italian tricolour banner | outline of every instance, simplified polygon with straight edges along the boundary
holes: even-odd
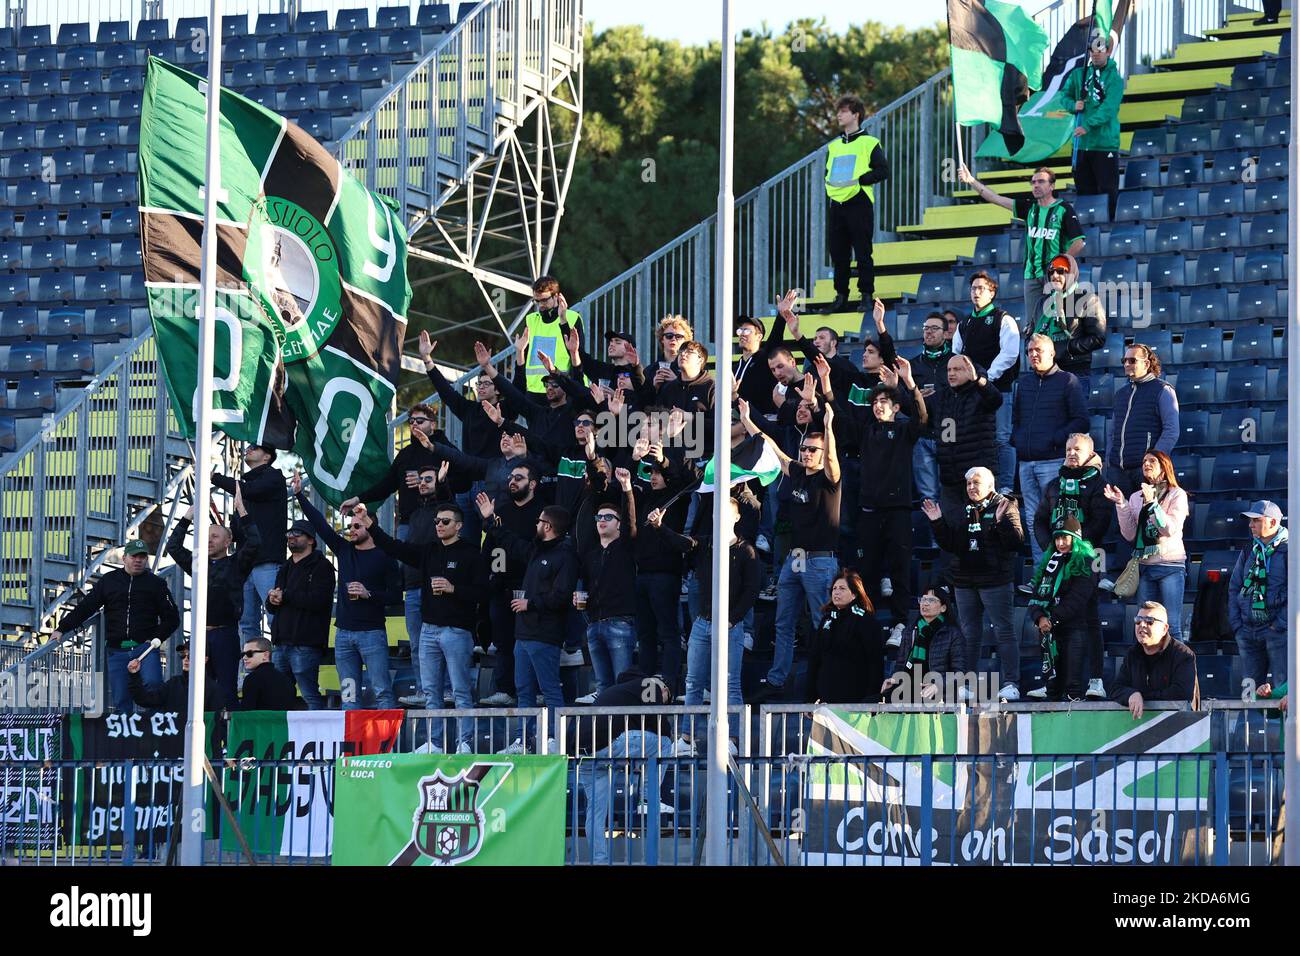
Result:
[[[369,866],[524,865],[560,866],[564,863],[566,759],[565,755],[452,755],[399,754],[339,759],[335,775],[337,796],[332,864]]]
[[[220,96],[220,181],[217,199],[216,339],[212,399],[215,425],[237,439],[296,450],[323,497],[334,505],[378,480],[388,465],[387,417],[395,395],[411,291],[406,274],[406,230],[394,201],[370,191],[318,142],[290,121],[224,88]],[[188,436],[195,433],[201,254],[205,204],[206,86],[200,77],[151,56],[145,80],[139,150],[141,244],[148,300],[162,367],[179,425]]]
[[[732,450],[730,486],[757,478],[764,487],[770,484],[781,474],[780,462],[770,444],[759,434],[747,437]],[[711,459],[706,464],[702,482],[697,491],[703,493],[713,492],[716,486],[715,460]]]
[[[334,760],[362,754],[389,754],[395,749],[403,720],[403,710],[346,711],[237,712],[231,715],[226,752],[229,763],[224,775],[224,793],[253,852],[281,856],[328,856],[331,850],[335,796]],[[222,826],[222,850],[239,852],[239,841],[229,826]],[[240,770],[240,759],[250,757],[264,763],[255,770]],[[280,761],[280,765],[263,765],[269,761]]]

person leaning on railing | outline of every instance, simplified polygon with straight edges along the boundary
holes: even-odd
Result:
[[[1129,649],[1122,661],[1111,691],[1111,700],[1128,707],[1135,720],[1141,717],[1146,703],[1153,701],[1187,701],[1195,709],[1199,709],[1199,686],[1197,678],[1195,653],[1186,644],[1171,638],[1168,612],[1162,604],[1149,600],[1141,605],[1135,618],[1135,633],[1137,644]]]

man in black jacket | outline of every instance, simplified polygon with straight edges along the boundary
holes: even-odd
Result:
[[[246,576],[244,584],[242,616],[239,623],[240,640],[263,635],[263,609],[266,596],[273,585],[276,573],[285,556],[281,545],[288,522],[288,508],[285,476],[273,466],[278,452],[270,446],[249,445],[244,454],[246,469],[238,480],[214,472],[211,479],[214,487],[232,495],[238,490],[252,521],[258,528],[261,544],[257,562]]]
[[[1137,644],[1127,652],[1120,666],[1110,697],[1114,702],[1127,706],[1135,720],[1141,719],[1146,701],[1187,701],[1195,709],[1199,707],[1199,690],[1194,652],[1185,642],[1174,640],[1170,637],[1167,610],[1158,602],[1145,602],[1140,607],[1135,618],[1135,633]]]
[[[212,676],[220,686],[223,699],[233,699],[237,691],[240,646],[238,624],[241,616],[244,584],[249,572],[259,561],[261,538],[257,525],[249,520],[240,489],[236,484],[235,499],[236,514],[230,528],[214,523],[209,526],[207,553],[209,565],[206,617],[206,659],[213,663]],[[192,575],[193,553],[183,544],[193,517],[193,506],[177,524],[167,543],[167,552],[186,574]],[[239,541],[234,554],[230,554],[231,541]]]
[[[1054,341],[1057,363],[1061,369],[1077,376],[1086,398],[1090,389],[1092,353],[1104,346],[1107,328],[1106,314],[1100,299],[1088,286],[1080,287],[1077,260],[1068,253],[1053,258],[1048,270],[1050,292],[1044,303],[1042,316],[1027,316],[1025,324],[1027,335],[1043,333]]]
[[[578,545],[583,588],[574,593],[574,607],[585,614],[587,621],[586,635],[598,693],[612,685],[616,675],[632,667],[635,647],[636,568],[635,563],[636,511],[630,471],[619,467],[614,474],[622,493],[622,508],[607,504],[596,505],[594,516],[596,534]],[[594,699],[579,698],[578,703],[592,703]]]
[[[113,707],[120,712],[131,712],[132,702],[128,687],[127,663],[141,655],[154,639],[165,641],[180,624],[180,616],[166,582],[148,569],[149,547],[141,540],[132,540],[124,548],[123,569],[110,571],[99,579],[78,605],[63,618],[58,629],[51,635],[51,643],[59,643],[64,635],[75,631],[86,623],[102,608],[104,612],[104,638],[107,650],[106,661]],[[160,684],[162,680],[160,661],[156,654],[150,654],[141,661],[146,683]]]
[[[936,432],[936,456],[939,468],[940,502],[945,511],[964,508],[966,500],[966,475],[973,468],[980,467],[995,471],[998,461],[998,442],[996,417],[1003,402],[1008,398],[964,355],[953,355],[948,363],[947,387],[939,389],[926,406]]]
[[[290,528],[287,537],[290,559],[280,567],[267,598],[267,610],[272,619],[271,629],[275,669],[296,682],[308,709],[315,710],[325,707],[318,681],[320,663],[327,644],[336,577],[334,566],[318,549],[314,530],[309,522],[298,519]]]
[[[923,398],[931,400],[940,388],[946,387],[948,364],[952,356],[950,340],[946,333],[946,318],[941,312],[931,312],[924,320],[922,328],[922,350],[912,360],[913,377],[920,389]],[[922,500],[929,498],[939,501],[940,491],[936,451],[936,432],[932,416],[928,416],[914,449],[913,458],[913,475],[918,496]]]
[[[297,709],[298,705],[292,681],[271,663],[272,644],[266,638],[255,638],[244,643],[243,659],[246,672],[239,709],[246,711],[285,711]]]
[[[172,678],[161,684],[146,684],[140,674],[142,663],[136,659],[127,663],[128,687],[135,705],[141,709],[167,712],[188,713],[188,705],[190,665],[190,645],[188,641],[178,644],[177,651],[181,657],[183,673]],[[205,688],[202,707],[206,710],[220,711],[230,709],[236,699],[234,695],[228,695],[205,671]]]
[[[341,503],[339,511],[346,516],[356,504],[365,502],[372,512],[389,497],[397,494],[398,536],[405,536],[403,528],[419,502],[419,470],[429,467],[439,468],[444,462],[436,447],[438,442],[447,443],[446,435],[438,429],[434,409],[427,404],[418,403],[410,407],[407,420],[412,432],[412,440],[398,451],[383,478],[375,484]],[[469,484],[463,477],[453,472],[450,476],[453,491],[466,490]],[[419,441],[416,432],[422,432],[429,442]]]
[[[565,637],[566,621],[572,602],[578,574],[578,559],[567,535],[572,520],[566,509],[555,505],[543,508],[536,523],[534,537],[530,539],[512,532],[496,514],[493,503],[482,493],[477,502],[486,526],[507,551],[512,562],[518,561],[526,567],[519,589],[515,589],[510,608],[517,615],[515,627],[515,677],[518,700],[526,704],[533,702],[540,689],[548,710],[548,727],[556,708],[564,706],[560,672],[560,653]],[[522,736],[503,752],[520,753],[525,749]],[[547,741],[547,752],[554,752],[554,738]],[[525,737],[533,732],[525,727]]]
[[[995,492],[992,470],[980,466],[967,472],[967,501],[961,510],[943,511],[932,499],[922,502],[922,509],[929,520],[938,546],[953,556],[952,571],[960,620],[967,642],[967,661],[973,669],[980,660],[986,612],[995,635],[1001,676],[1000,700],[1019,700],[1019,643],[1012,626],[1014,568],[1024,539],[1018,508],[1014,500]]]
[[[560,372],[543,376],[544,393],[539,395],[519,388],[517,383],[502,375],[491,362],[491,353],[483,343],[475,342],[476,359],[484,374],[492,380],[503,400],[518,408],[528,424],[530,439],[536,439],[536,443],[559,447],[572,440],[573,424],[578,408],[564,389]],[[524,345],[521,351],[517,351],[515,374],[521,376],[527,349]]]
[[[403,542],[390,537],[362,509],[353,514],[369,524],[371,536],[377,546],[416,571],[419,578],[423,627],[418,648],[424,696],[437,705],[441,702],[444,674],[449,674],[457,711],[473,709],[471,674],[478,602],[487,594],[487,575],[478,543],[461,537],[464,521],[459,505],[447,503],[436,506],[435,539]],[[472,753],[473,720],[461,718],[458,722],[458,753]],[[444,742],[443,721],[435,720],[429,732],[432,752],[441,752]]]
[[[1015,319],[997,303],[998,281],[987,272],[977,271],[970,278],[970,293],[973,309],[960,323],[952,341],[952,352],[969,356],[975,367],[987,371],[987,380],[1001,392],[1003,401],[996,409],[995,453],[999,464],[994,468],[998,491],[1005,494],[1011,491],[1015,483],[1016,454],[1012,442],[1012,387],[1020,370],[1020,331]]]
[[[662,526],[680,534],[685,525],[690,496],[679,494],[692,480],[682,472],[669,469],[667,462],[654,457],[657,450],[647,436],[637,442],[633,455],[637,470],[634,481],[637,492],[636,508],[640,523],[635,540],[638,661],[641,670],[661,675],[671,692],[676,696],[680,669],[682,631],[680,601],[684,567],[680,551],[668,545]],[[650,511],[663,508],[674,498],[661,525],[652,525],[644,518]]]

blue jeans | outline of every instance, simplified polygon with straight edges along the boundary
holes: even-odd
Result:
[[[547,710],[549,736],[554,737],[554,710],[564,706],[559,663],[561,650],[559,646],[540,641],[516,639],[514,648],[517,706],[521,708],[534,708],[537,694],[542,693]],[[525,723],[524,736],[529,737],[535,733],[530,721]]]
[[[324,650],[315,646],[279,645],[272,648],[272,663],[275,668],[295,682],[308,710],[324,710],[324,700],[319,688],[319,670]]]
[[[444,673],[449,673],[457,711],[469,711],[473,709],[471,670],[473,654],[473,637],[468,630],[423,623],[419,645],[420,671],[424,681],[422,689],[432,709],[442,705],[442,689],[445,683]],[[471,743],[473,735],[473,719],[457,718],[458,743]],[[430,741],[442,748],[444,739],[444,720],[433,720],[430,732]]]
[[[403,590],[404,614],[414,673],[414,684],[417,689],[422,688],[419,646],[423,624],[421,610],[421,590],[417,587]],[[397,540],[406,541],[410,530],[409,524],[404,523],[397,527]]]
[[[680,606],[681,576],[664,573],[648,573],[636,575],[638,655],[640,668],[648,674],[660,673],[671,692],[676,695],[680,670],[681,638]]]
[[[986,612],[993,631],[998,653],[1001,685],[1011,684],[1020,687],[1020,660],[1019,645],[1012,625],[1013,603],[1012,584],[980,588],[957,588],[955,594],[967,649],[967,670],[977,672],[985,630],[984,617]]]
[[[598,693],[616,683],[618,675],[626,671],[632,666],[635,646],[635,636],[634,617],[616,617],[589,623],[587,630],[587,640]]]
[[[356,631],[337,629],[335,637],[335,659],[342,692],[344,710],[361,709],[362,667],[364,661],[375,695],[375,708],[390,709],[396,706],[389,666],[387,636],[384,630]]]
[[[707,618],[696,617],[692,626],[687,647],[687,672],[685,690],[685,705],[689,707],[703,704],[704,690],[711,688],[712,670],[711,632],[713,623]],[[741,672],[744,649],[744,630],[741,622],[731,626],[728,631],[728,675],[727,702],[729,706],[742,705]],[[734,715],[729,718],[729,732],[732,737],[738,737],[738,718]],[[695,728],[697,715],[689,718],[693,736],[699,736]]]
[[[138,646],[130,649],[107,649],[106,662],[112,706],[117,712],[129,714],[135,708],[129,691],[127,665],[132,660],[142,655],[148,646]],[[160,655],[155,651],[141,661],[140,676],[146,686],[157,686],[163,683]]]
[[[1042,556],[1043,550],[1033,532],[1034,519],[1040,503],[1045,495],[1045,491],[1052,483],[1057,482],[1064,458],[1051,460],[1030,462],[1020,462],[1019,467],[1019,476],[1024,505],[1021,515],[1022,524],[1031,545],[1031,552],[1035,565]]]
[[[220,706],[236,707],[239,666],[241,662],[241,646],[237,627],[232,625],[224,627],[214,627],[206,630],[206,643],[211,677],[217,683],[222,700],[218,702],[209,702],[208,708],[215,711]]]
[[[630,793],[636,762],[622,758],[651,758],[645,768],[645,777],[661,782],[665,768],[653,758],[672,756],[673,745],[671,739],[640,730],[630,730],[620,735],[607,747],[579,761],[578,781],[584,792],[587,805],[586,831],[591,843],[593,864],[609,864],[609,840],[606,832],[611,822],[610,813],[611,776],[627,774],[629,810],[636,812]],[[657,807],[659,800],[659,785],[652,791],[643,782],[641,801]]]
[[[913,450],[913,471],[916,490],[922,501],[927,500],[939,501],[940,490],[935,439],[931,438],[919,438]]]
[[[263,625],[264,605],[267,593],[275,586],[275,581],[280,565],[275,562],[266,562],[254,566],[244,584],[242,616],[238,627],[242,643],[250,639],[263,636]]]
[[[1012,440],[1012,392],[1002,392],[1003,403],[996,411],[997,466],[995,470],[996,485],[999,492],[1008,492],[1013,490],[1016,470],[1016,455]]]
[[[814,630],[820,625],[822,608],[828,601],[838,562],[835,557],[806,557],[797,549],[791,551],[783,564],[778,578],[774,658],[767,679],[770,685],[781,686],[785,684],[793,665],[795,630],[802,602],[808,608]],[[803,561],[803,571],[795,571],[796,561]]]
[[[1184,638],[1181,623],[1186,579],[1186,564],[1154,564],[1140,566],[1137,599],[1140,604],[1152,600],[1163,605],[1168,613],[1170,635],[1181,642]]]
[[[1285,679],[1288,649],[1286,628],[1277,629],[1269,625],[1256,625],[1248,624],[1237,631],[1235,636],[1239,651],[1244,660],[1244,676],[1251,679],[1258,686],[1268,681],[1270,672],[1272,687],[1277,688]]]

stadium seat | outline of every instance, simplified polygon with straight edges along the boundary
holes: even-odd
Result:
[[[111,305],[95,308],[91,331],[92,337],[107,341],[131,336],[131,324],[130,307],[123,305]]]
[[[337,84],[326,89],[323,104],[324,108],[336,112],[354,113],[361,107],[361,90],[359,85],[354,83],[346,83],[344,84]]]
[[[1190,329],[1185,332],[1182,341],[1174,345],[1173,362],[1179,366],[1194,364],[1206,365],[1223,363],[1224,359],[1223,332],[1216,328],[1203,328],[1201,329]]]
[[[1234,331],[1227,348],[1227,360],[1233,362],[1247,361],[1264,362],[1274,359],[1275,349],[1273,327],[1265,325],[1238,326]]]
[[[1242,273],[1242,281],[1250,283],[1259,282],[1285,282],[1287,278],[1282,252],[1258,250],[1248,254],[1246,258]]]
[[[1202,123],[1213,122],[1219,119],[1218,110],[1220,99],[1212,95],[1188,97],[1184,100],[1180,113],[1180,121],[1186,123]]]
[[[65,179],[53,184],[51,203],[57,206],[79,206],[95,203],[97,199],[94,179],[86,176],[78,176]]]
[[[432,3],[430,4],[423,4],[417,8],[417,26],[422,27],[444,28],[453,24],[450,6],[444,3]]]
[[[17,183],[9,187],[9,201],[15,207],[44,207],[51,204],[51,190],[49,184],[33,180],[26,180]]]
[[[307,83],[309,79],[308,63],[305,58],[293,58],[281,60],[272,67],[271,82],[278,86],[288,86]]]
[[[69,121],[52,123],[39,127],[37,133],[37,145],[43,149],[56,149],[77,146],[77,125]]]
[[[1229,149],[1238,150],[1253,149],[1257,142],[1256,124],[1254,119],[1245,120],[1239,119],[1227,120],[1219,127],[1217,149],[1222,150]]]
[[[1260,408],[1248,407],[1249,408],[1226,409],[1217,415],[1212,435],[1214,447],[1240,447],[1247,443],[1248,438],[1258,439],[1262,414]]]
[[[1157,227],[1151,249],[1153,253],[1158,254],[1176,252],[1181,252],[1192,247],[1192,225],[1190,221],[1176,220],[1160,222]]]
[[[1221,288],[1199,290],[1190,297],[1183,317],[1186,322],[1196,324],[1210,324],[1218,322],[1226,322],[1230,320],[1227,291]]]
[[[30,178],[41,176],[45,158],[39,151],[31,150],[11,155],[4,164],[4,176],[9,179]]]
[[[1259,93],[1254,89],[1234,90],[1225,98],[1221,100],[1223,104],[1223,114],[1219,118],[1230,121],[1241,120],[1250,120],[1259,115],[1261,106]]]
[[[100,64],[97,47],[80,46],[71,48],[60,54],[60,68],[66,71],[77,71],[97,68]]]
[[[44,343],[30,343],[10,346],[5,371],[12,377],[28,377],[36,374],[46,369],[46,347]]]
[[[1275,452],[1268,456],[1263,483],[1261,490],[1271,493],[1285,493],[1288,487],[1289,465],[1287,452]]]
[[[260,36],[269,37],[288,33],[290,28],[289,17],[287,13],[259,13],[256,18],[255,33]]]
[[[1203,461],[1213,464],[1213,459],[1203,459],[1199,456],[1191,454],[1179,454],[1175,462],[1175,474],[1179,485],[1189,493],[1199,492],[1202,488],[1201,474]]]
[[[101,150],[95,153],[91,160],[91,174],[97,176],[106,176],[129,172],[129,163],[127,151],[119,148]]]
[[[0,207],[0,238],[13,238],[17,233],[17,226],[13,210],[9,208],[4,208]]]
[[[1180,405],[1210,406],[1221,400],[1218,383],[1218,373],[1216,369],[1206,369],[1192,368],[1177,371],[1175,388]]]
[[[262,106],[273,111],[278,110],[278,97],[275,88],[270,86],[259,86],[243,90],[243,95]]]
[[[1196,186],[1169,187],[1161,193],[1161,207],[1160,218],[1167,219],[1190,218],[1200,214],[1200,201],[1201,189]]]
[[[71,373],[94,374],[94,344],[85,340],[59,343],[55,351],[55,359],[51,372],[55,374],[66,374]]]
[[[323,86],[339,83],[344,83],[349,81],[350,62],[347,57],[339,56],[330,56],[318,60],[314,70],[313,82]]]
[[[1232,90],[1255,90],[1266,85],[1267,79],[1267,64],[1261,60],[1238,64],[1233,67],[1231,86]]]
[[[156,50],[162,47],[158,46],[170,39],[169,26],[167,19],[142,19],[137,24],[135,34],[135,43],[153,46]]]
[[[242,90],[250,87],[263,85],[266,81],[266,71],[265,64],[259,60],[236,63],[230,70],[229,83],[232,87]]]
[[[1168,167],[1165,174],[1165,186],[1175,186],[1195,184],[1200,182],[1202,177],[1204,164],[1203,157],[1198,154],[1191,155],[1170,157]]]
[[[59,65],[58,51],[54,46],[28,47],[24,60],[24,68],[29,71],[49,69],[57,69]]]
[[[381,30],[392,30],[409,27],[411,24],[409,7],[405,6],[387,6],[378,8],[376,12],[375,27]]]
[[[1148,188],[1140,190],[1128,190],[1120,193],[1116,207],[1114,221],[1119,222],[1123,221],[1144,223],[1154,218],[1154,192]],[[1103,215],[1105,197],[1090,197],[1103,200]],[[1084,221],[1080,213],[1080,222]]]
[[[85,125],[84,144],[87,148],[94,148],[104,146],[115,146],[121,144],[120,129],[117,121],[110,119],[93,122]],[[73,140],[75,144],[75,135]]]
[[[137,269],[142,267],[142,256],[139,242],[133,238],[118,244],[114,247],[113,264],[124,269]]]
[[[30,414],[55,411],[57,404],[55,382],[50,378],[36,376],[19,380],[17,385],[14,409]]]
[[[87,328],[85,310],[77,307],[63,307],[51,309],[41,327],[41,335],[51,341],[68,340],[85,335]]]
[[[914,302],[925,304],[941,304],[952,300],[958,296],[954,290],[956,285],[951,271],[939,273],[923,273],[918,281],[918,287]]]
[[[1256,404],[1269,400],[1267,367],[1259,365],[1239,365],[1228,370],[1224,393],[1223,401],[1231,403],[1247,403]]]
[[[1112,227],[1104,236],[1102,240],[1102,254],[1106,256],[1137,256],[1146,252],[1146,227],[1141,224],[1125,224]]]
[[[1241,243],[1241,219],[1236,216],[1205,220],[1198,247],[1202,249],[1236,249]]]
[[[114,209],[104,230],[105,235],[137,235],[139,230],[137,209],[132,207]]]
[[[310,135],[319,141],[326,142],[331,139],[332,129],[331,114],[325,111],[317,110],[312,110],[302,113],[296,120],[297,125]]]
[[[118,272],[95,271],[91,272],[78,273],[75,278],[76,296],[79,302],[115,300],[121,297],[121,278]]]
[[[28,268],[38,270],[63,268],[68,265],[66,243],[61,239],[54,238],[35,241],[29,248],[30,252],[27,256]]]
[[[294,31],[298,33],[321,32],[329,30],[328,17],[328,11],[305,11],[299,12],[294,23]]]
[[[362,31],[369,30],[370,25],[368,9],[363,8],[349,8],[337,10],[334,29],[338,32]]]
[[[1289,130],[1290,116],[1270,116],[1265,121],[1263,130],[1258,139],[1258,145],[1262,147],[1269,147],[1286,146],[1289,142]]]
[[[302,54],[311,59],[316,59],[324,57],[337,57],[340,52],[337,34],[331,33],[308,35],[302,42]],[[346,68],[343,75],[346,77]]]
[[[1189,410],[1180,408],[1179,424],[1180,436],[1177,448],[1182,449],[1201,447],[1209,443],[1209,430],[1210,412],[1206,410]]]
[[[1264,108],[1264,116],[1269,117],[1281,115],[1290,115],[1291,99],[1289,87],[1274,89],[1270,94]]]
[[[65,97],[60,95],[44,97],[33,102],[31,108],[30,114],[33,121],[41,123],[65,120],[72,118],[68,106],[69,100]]]
[[[1078,196],[1073,204],[1075,211],[1080,223],[1084,225],[1091,225],[1108,221],[1108,198],[1104,195],[1096,196]],[[1121,192],[1121,201],[1125,195]]]
[[[1095,286],[1105,282],[1116,284],[1125,284],[1131,287],[1137,285],[1137,261],[1133,259],[1114,259],[1099,263],[1093,274],[1092,281]]]
[[[1268,180],[1258,183],[1255,187],[1251,204],[1251,211],[1257,213],[1265,213],[1283,211],[1287,209],[1289,200],[1287,186],[1285,182],[1274,180]]]
[[[1114,401],[1114,394],[1120,382],[1112,374],[1107,373],[1099,375],[1092,375],[1089,383],[1090,389],[1087,397],[1089,409],[1094,411],[1111,409]]]
[[[28,77],[25,94],[30,97],[35,97],[61,94],[63,90],[60,71],[56,70],[42,70],[31,72]]]
[[[1210,190],[1205,211],[1207,215],[1211,216],[1223,214],[1234,215],[1246,212],[1245,189],[1242,183],[1221,183],[1212,186]]]
[[[131,271],[122,275],[120,300],[130,302],[145,302],[147,298],[144,276],[140,271]]]
[[[1004,231],[991,235],[980,235],[977,239],[973,261],[975,265],[980,266],[994,265],[1011,262],[1010,241],[1010,235]],[[420,7],[421,12],[426,8]]]
[[[111,113],[112,118],[137,120],[142,108],[142,91],[132,91],[121,96],[114,101]]]
[[[23,94],[23,85],[19,76],[11,74],[0,74],[0,99],[5,99],[13,97],[21,97]]]
[[[1,239],[0,244],[0,269],[7,270],[15,270],[23,268],[23,245],[18,239]]]
[[[390,34],[383,36],[381,44],[384,52],[391,54],[397,54],[412,53],[418,55],[422,53],[422,40],[420,31],[416,29],[400,29]]]
[[[223,15],[221,22],[222,38],[242,37],[248,35],[248,20],[245,14]]]
[[[1239,321],[1248,320],[1271,319],[1285,315],[1285,309],[1279,310],[1277,302],[1278,298],[1278,290],[1270,286],[1246,286],[1238,293],[1234,316]]]
[[[1231,252],[1203,252],[1197,257],[1195,268],[1195,282],[1188,284],[1203,285],[1219,285],[1233,283],[1235,276],[1235,255]]]
[[[261,41],[261,50],[260,55],[262,59],[272,62],[284,59],[298,57],[301,44],[297,37],[291,34],[280,34]]]
[[[1181,289],[1186,283],[1186,272],[1184,256],[1180,253],[1168,253],[1151,257],[1148,265],[1147,280],[1154,290],[1169,289]]]
[[[47,158],[53,161],[53,171],[57,180],[67,177],[84,175],[87,171],[88,155],[85,149],[73,146],[58,149],[51,152]]]
[[[117,175],[103,181],[100,201],[105,204],[122,203],[130,203],[134,204],[137,200],[137,178],[132,175]]]
[[[112,262],[111,241],[106,238],[88,238],[80,240],[76,243],[71,265],[77,269],[105,267],[112,265],[124,265]]]
[[[1287,242],[1287,214],[1271,214],[1253,217],[1248,224],[1248,236],[1245,240],[1244,244],[1252,246],[1269,245],[1273,244],[1282,245]]]
[[[314,110],[320,107],[320,98],[319,89],[315,86],[304,83],[293,86],[286,90],[283,99],[283,110],[287,112],[298,113],[308,110]]]
[[[1213,149],[1213,131],[1211,126],[1207,124],[1182,124],[1175,127],[1173,151],[1179,153],[1189,153]],[[1135,156],[1139,136],[1135,135],[1133,141]]]
[[[100,93],[102,89],[101,73],[97,70],[76,70],[69,77],[67,91],[68,95],[76,97]]]
[[[257,40],[253,37],[237,35],[225,41],[223,52],[223,60],[233,63],[239,61],[253,60],[258,58],[259,54]]]
[[[1249,492],[1255,489],[1258,483],[1259,457],[1252,452],[1235,452],[1218,455],[1214,460],[1210,486],[1216,493],[1241,491]]]
[[[18,47],[49,46],[51,42],[51,29],[49,24],[21,26],[18,29]]]
[[[0,343],[19,344],[37,335],[39,330],[38,311],[35,307],[10,305],[5,308],[0,323]]]
[[[59,235],[59,221],[58,214],[53,210],[46,209],[42,210],[28,210],[25,214],[23,220],[17,224],[16,235],[26,240],[55,236]]]
[[[1242,513],[1251,503],[1247,500],[1234,500],[1230,501],[1213,501],[1202,511],[1198,506],[1198,512],[1203,515],[1194,531],[1195,537],[1206,542],[1233,544],[1239,543],[1248,536],[1248,527]],[[1204,560],[1202,566],[1203,570],[1205,566]]]
[[[0,305],[21,304],[30,300],[30,284],[29,277],[25,274],[0,274]]]
[[[137,56],[135,48],[129,44],[117,44],[104,48],[100,60],[100,65],[106,69],[123,68],[134,66],[143,66],[143,60]]]
[[[100,21],[96,33],[96,44],[103,45],[118,43],[129,43],[132,39],[129,21],[123,20],[117,21]],[[87,28],[87,40],[77,42],[89,42],[89,32]],[[63,41],[60,37],[59,42],[61,46]]]
[[[381,42],[379,32],[372,30],[360,30],[351,34],[344,39],[344,51],[348,56],[357,57],[381,52]]]
[[[393,70],[392,61],[385,55],[367,55],[359,59],[355,67],[354,76],[355,81],[363,84],[386,83],[390,80]]]
[[[11,49],[17,45],[17,37],[15,27],[0,27],[0,49]]]

